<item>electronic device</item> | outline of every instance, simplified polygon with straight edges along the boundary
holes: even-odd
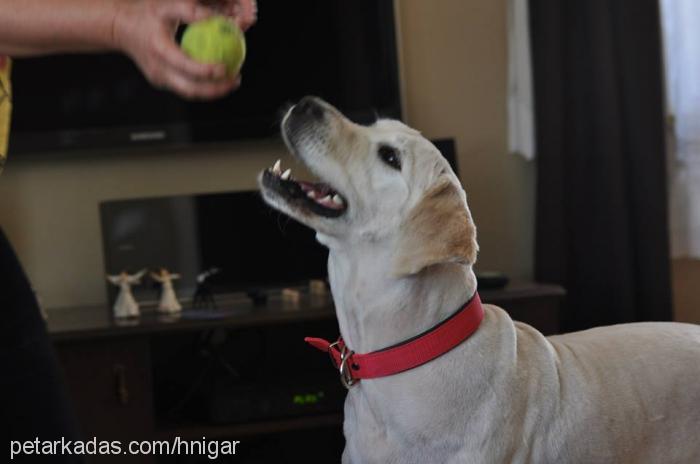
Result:
[[[305,321],[293,320],[281,323],[257,325],[232,329],[223,326],[205,330],[166,334],[154,339],[151,346],[154,388],[158,393],[154,399],[155,410],[161,421],[172,423],[195,422],[221,424],[254,422],[342,412],[346,391],[333,368],[329,357],[323,356],[302,341],[307,333],[337,334],[337,321],[332,318]]]
[[[457,158],[457,153],[455,140],[452,138],[443,138],[430,141],[435,145],[435,146],[447,160],[455,173],[459,176],[459,168]]]
[[[475,273],[477,281],[477,285],[480,290],[500,289],[505,287],[509,282],[508,276],[501,272],[491,271],[486,271],[480,272],[478,271]]]
[[[342,412],[346,391],[335,376],[302,376],[282,382],[271,381],[245,385],[233,382],[220,382],[215,385],[210,395],[207,396],[205,409],[208,421],[219,424],[252,422],[287,417],[299,417],[325,413]]]
[[[321,0],[259,1],[259,21],[246,34],[248,54],[242,71],[243,85],[229,96],[220,100],[203,102],[186,101],[166,91],[153,88],[129,59],[117,54],[64,55],[15,60],[13,68],[13,118],[10,153],[48,151],[63,149],[129,147],[157,144],[180,145],[277,135],[281,109],[307,94],[320,96],[336,106],[352,119],[361,122],[373,121],[376,115],[401,118],[394,4],[394,0],[359,0],[351,2]]]
[[[219,272],[208,279],[212,292],[216,294],[307,284],[310,279],[326,279],[327,250],[316,241],[314,231],[268,207],[257,190],[111,201],[103,202],[100,206],[105,272],[113,275],[124,270],[134,272],[140,269],[164,267],[182,276],[176,283],[179,295],[186,298],[195,295],[197,275],[206,269],[218,268]],[[157,291],[149,285],[136,285],[131,288],[137,301],[148,301],[157,299]],[[116,297],[115,286],[107,285],[111,302]]]

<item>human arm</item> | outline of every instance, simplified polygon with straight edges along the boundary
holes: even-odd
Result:
[[[82,51],[96,51],[114,49],[113,38],[113,28],[117,5],[121,0],[92,1],[88,0],[0,0],[0,54],[14,56],[28,56],[51,53]]]
[[[131,58],[154,86],[169,89],[189,99],[207,99],[221,97],[238,86],[240,78],[226,75],[225,65],[199,63],[188,57],[175,42],[174,36],[178,26],[206,18],[214,12],[211,6],[225,14],[242,13],[237,22],[249,26],[255,20],[253,0],[209,0],[206,6],[194,0],[0,0],[0,54],[18,57],[57,53],[111,51],[121,51]]]

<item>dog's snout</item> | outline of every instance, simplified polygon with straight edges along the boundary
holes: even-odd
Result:
[[[316,97],[308,97],[308,96],[301,99],[293,108],[292,113],[295,117],[301,117],[316,120],[320,120],[323,118],[325,109]]]
[[[281,125],[282,133],[287,145],[294,148],[293,152],[299,156],[303,156],[301,152],[305,151],[302,146],[309,147],[314,144],[323,144],[331,133],[339,126],[335,121],[341,116],[332,106],[320,98],[312,96],[304,96],[286,114]]]

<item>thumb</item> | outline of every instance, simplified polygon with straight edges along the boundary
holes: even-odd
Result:
[[[163,14],[165,18],[178,22],[191,23],[205,19],[213,15],[214,11],[202,5],[196,0],[172,0],[170,1],[162,2]]]
[[[239,0],[236,4],[234,10],[234,17],[240,28],[245,31],[253,25],[257,20],[257,3],[253,0]]]

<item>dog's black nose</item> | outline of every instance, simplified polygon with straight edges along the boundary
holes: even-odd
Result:
[[[308,96],[301,99],[295,106],[292,111],[293,115],[299,117],[303,117],[311,119],[319,120],[323,118],[325,109],[318,98]]]

